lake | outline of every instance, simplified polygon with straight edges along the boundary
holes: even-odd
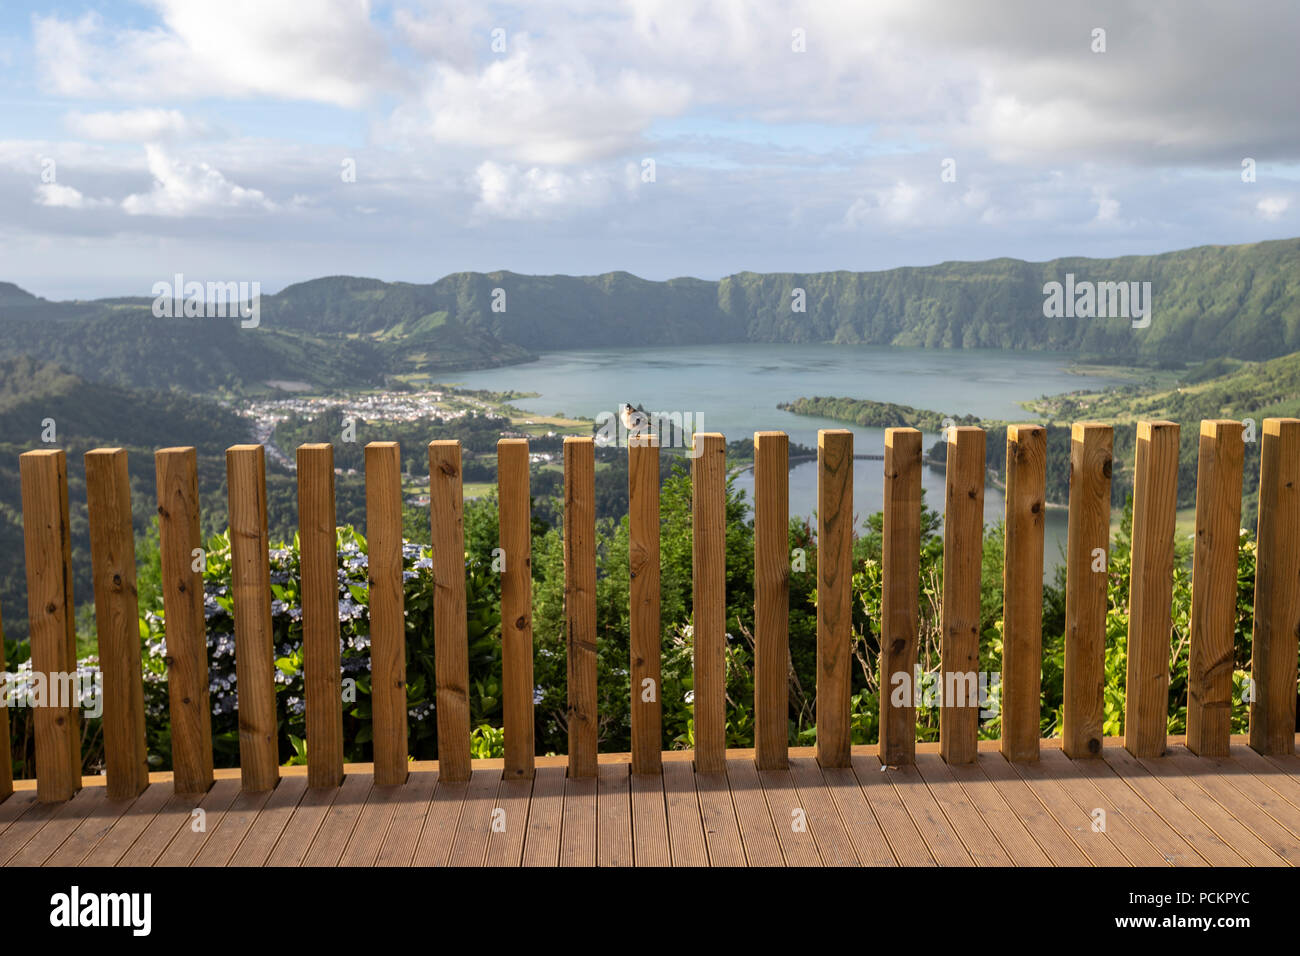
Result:
[[[514,401],[518,407],[544,415],[557,413],[592,418],[625,402],[654,411],[692,412],[703,431],[719,431],[731,440],[762,430],[784,430],[793,442],[816,448],[817,429],[849,427],[829,420],[794,415],[775,406],[799,397],[836,396],[892,402],[949,414],[1001,420],[1032,420],[1017,403],[1047,395],[1120,383],[1123,379],[1071,373],[1069,355],[976,350],[932,350],[873,346],[741,344],[580,350],[545,353],[534,363],[454,374],[447,377],[464,387],[539,393],[537,398]],[[883,507],[883,462],[860,460],[855,463],[854,494],[859,521]],[[816,506],[816,462],[795,463],[790,470],[791,515],[812,515]],[[1049,571],[1060,559],[1066,541],[1066,512],[1055,508],[1047,513],[1046,561]],[[883,454],[884,429],[853,427],[856,454]],[[944,476],[928,467],[922,472],[926,504],[942,510]],[[986,488],[985,521],[1000,519],[1005,503],[997,488]],[[745,473],[738,482],[752,501],[752,473]],[[927,449],[940,436],[927,433],[924,443]],[[1068,467],[1051,461],[1048,467]]]

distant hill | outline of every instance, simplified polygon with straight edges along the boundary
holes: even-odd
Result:
[[[245,390],[272,379],[301,380],[323,386],[373,385],[388,376],[515,363],[549,349],[747,342],[850,343],[947,348],[988,348],[1061,351],[1105,362],[1175,367],[1219,357],[1261,361],[1300,350],[1300,238],[1244,245],[1200,247],[1157,255],[1100,259],[1066,258],[1038,264],[1007,258],[870,272],[741,273],[716,281],[684,278],[655,283],[621,271],[597,276],[529,276],[506,272],[452,274],[428,285],[341,276],[314,279],[263,297],[260,329],[240,329],[233,321],[210,319],[155,319],[145,298],[55,304],[0,283],[0,350],[53,359],[84,378],[150,387]],[[1044,284],[1064,281],[1068,273],[1078,282],[1150,282],[1153,305],[1151,326],[1135,330],[1129,318],[1044,318]],[[800,289],[805,312],[791,308]]]

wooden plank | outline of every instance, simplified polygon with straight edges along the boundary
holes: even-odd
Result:
[[[568,774],[573,777],[595,777],[597,769],[598,733],[597,697],[596,558],[594,484],[594,443],[592,438],[569,436],[563,442],[565,500],[563,522],[565,593],[568,758]]]
[[[978,767],[992,783],[998,793],[1055,866],[1085,867],[1091,865],[1088,858],[1049,812],[1039,798],[1000,753],[980,753],[977,758]]]
[[[564,807],[565,767],[539,767],[535,774],[528,812],[527,831],[524,843],[522,865],[530,867],[554,867],[558,865]]]
[[[462,808],[465,804],[469,781],[448,781],[440,775],[436,787],[430,800],[413,860],[414,866],[445,866],[449,860]]]
[[[68,802],[57,805],[57,809],[42,827],[3,864],[10,867],[32,867],[44,865],[74,833],[88,816],[105,803],[106,787],[94,787],[81,790]]]
[[[484,865],[492,867],[520,867],[525,840],[529,831],[530,801],[535,777],[529,778],[517,778],[503,779],[498,790],[496,809],[502,810],[502,826],[493,825],[490,829]]]
[[[1096,423],[1076,423],[1071,428],[1070,493],[1068,523],[1064,683],[1063,750],[1070,757],[1101,756],[1103,737],[1107,597],[1113,434],[1112,426]]]
[[[1022,776],[1029,780],[1050,780],[1065,798],[1058,804],[1061,815],[1057,818],[1076,820],[1075,829],[1084,835],[1082,840],[1077,840],[1087,852],[1093,848],[1083,840],[1090,840],[1101,843],[1103,837],[1128,864],[1136,866],[1159,867],[1169,865],[1169,861],[1151,844],[1121,810],[1105,798],[1070,760],[1058,752],[1053,752],[1060,760],[1049,759],[1046,753],[1042,762],[1034,765],[1017,767]],[[1101,862],[1090,852],[1094,861]]]
[[[375,862],[375,866],[407,866],[411,864],[434,796],[439,775],[437,771],[411,772],[401,790],[397,806]]]
[[[666,813],[671,865],[675,867],[707,867],[709,860],[703,825],[703,815],[696,788],[695,775],[690,762],[671,760],[664,763],[662,787]],[[638,865],[643,858],[638,855]]]
[[[210,834],[215,832],[240,793],[240,780],[227,778],[216,782],[204,796],[199,807],[203,812],[201,817],[192,816],[189,823],[181,827],[163,852],[155,861],[154,866],[184,867],[191,865],[202,850]]]
[[[105,799],[97,802],[78,827],[42,865],[49,867],[75,866],[80,864],[108,833],[135,801],[135,796],[119,800],[107,799],[106,788],[83,788],[82,794],[91,789],[104,789]]]
[[[1170,658],[1172,586],[1178,474],[1179,426],[1171,422],[1138,422],[1135,464],[1125,717],[1125,747],[1138,757],[1160,756],[1166,744]]]
[[[1041,632],[1045,519],[1046,429],[1038,425],[1010,425],[1007,430],[1006,461],[1003,656],[1001,692],[1001,751],[1009,760],[1026,761],[1038,759],[1041,713],[1042,636]]]
[[[120,801],[137,795],[149,785],[148,775],[135,556],[131,507],[131,490],[125,449],[94,449],[84,455],[98,652],[103,682],[102,718],[108,797]]]
[[[437,741],[440,779],[447,783],[468,781],[471,773],[468,689],[468,641],[462,503],[461,447],[459,440],[437,440],[429,442],[430,496],[432,558],[435,598],[434,607]]]
[[[858,866],[859,861],[835,802],[832,798],[817,760],[811,757],[790,757],[790,775],[798,794],[799,804],[806,814],[807,826],[813,837],[821,860],[825,866]],[[843,767],[825,767],[826,771],[848,769]]]
[[[862,865],[879,867],[898,866],[897,862],[882,829],[853,773],[852,767],[844,768],[821,768],[826,789],[838,813],[855,856]]]
[[[1233,819],[1249,828],[1263,843],[1293,866],[1300,864],[1300,808],[1296,808],[1231,758],[1197,758],[1184,746],[1170,747],[1167,761],[1190,778],[1231,815]]]
[[[726,505],[725,494],[726,472],[725,439],[721,433],[695,433],[692,467],[692,570],[694,718],[694,766],[699,772],[720,772],[725,770],[726,647]]]
[[[1296,736],[1297,636],[1300,632],[1300,548],[1295,547],[1300,538],[1300,419],[1274,418],[1264,420],[1261,448],[1251,684],[1253,692],[1250,704],[1250,746],[1263,755],[1294,755]]]
[[[625,867],[634,865],[629,787],[629,766],[624,764],[602,764],[598,768],[596,810],[597,833],[596,848],[596,864],[601,867]]]
[[[175,794],[171,785],[160,783],[151,783],[149,787],[141,794],[119,818],[109,831],[95,846],[81,862],[81,866],[110,867],[116,865],[166,802]]]
[[[661,769],[662,733],[661,669],[659,448],[655,435],[629,436],[629,523],[631,738],[632,770],[636,773],[658,773]]]
[[[212,786],[214,777],[208,663],[204,609],[203,569],[206,561],[202,546],[195,452],[193,447],[164,448],[154,454],[159,522],[159,543],[168,675],[168,689],[174,783],[177,793],[204,793]]]
[[[1300,807],[1300,765],[1289,773],[1251,748],[1234,743],[1229,751],[1237,764],[1248,770],[1279,795],[1290,802],[1293,806]]]
[[[1011,764],[1059,825],[1095,866],[1127,866],[1129,862],[1105,832],[1095,829],[1091,813],[1080,810],[1059,781],[1036,763]]]
[[[742,840],[740,826],[732,795],[729,775],[725,772],[698,772],[693,776],[699,803],[700,818],[704,833],[709,865],[716,867],[747,865],[747,852]],[[776,852],[779,860],[779,848]]]
[[[758,770],[758,776],[785,862],[787,866],[814,867],[822,865],[822,860],[808,822],[808,811],[802,804],[801,795],[795,785],[789,768],[778,770]]]
[[[68,806],[70,802],[37,802],[37,803],[0,834],[0,866],[4,865],[11,859],[53,819]]]
[[[1063,752],[1045,748],[1042,755],[1043,766],[1057,772],[1068,763],[1071,773],[1089,781],[1100,796],[1100,802],[1089,803],[1090,798],[1086,791],[1076,801],[1087,812],[1096,807],[1105,809],[1108,815],[1116,811],[1151,844],[1164,862],[1174,866],[1201,867],[1207,865],[1205,859],[1132,789],[1120,779],[1105,761],[1088,757],[1071,761]],[[1230,853],[1227,860],[1235,860],[1239,866],[1241,859]],[[1129,860],[1133,860],[1133,856],[1124,851]]]
[[[457,825],[448,864],[452,866],[481,866],[485,858],[488,840],[497,810],[497,794],[502,778],[502,770],[477,769],[472,772]]]
[[[786,768],[788,760],[789,715],[789,674],[790,662],[788,629],[791,558],[789,547],[788,437],[784,432],[766,431],[754,434],[755,474],[754,540],[755,640],[754,684],[755,700],[755,762],[759,770]]]
[[[209,836],[193,861],[192,866],[205,867],[226,866],[256,821],[259,813],[268,802],[273,792],[268,790],[252,791],[241,789],[238,795],[221,818],[217,827],[209,832]]]
[[[982,557],[985,455],[985,431],[979,427],[948,427],[946,474],[946,500],[944,530],[941,672],[940,745],[943,758],[950,763],[966,763],[976,759],[980,707],[978,699],[980,587]]]
[[[817,762],[824,767],[849,767],[851,746],[850,703],[852,668],[852,550],[854,534],[853,487],[853,433],[845,429],[823,429],[818,432],[817,640],[816,729]]]
[[[400,446],[395,442],[369,442],[365,448],[366,524],[368,551],[368,572],[374,763],[374,785],[379,788],[404,785],[408,775],[408,723],[403,559],[402,488]]]
[[[1244,447],[1241,421],[1216,420],[1201,422],[1197,482],[1196,527],[1192,583],[1186,745],[1194,754],[1227,756],[1231,731],[1235,629]]]
[[[734,808],[748,865],[752,867],[781,866],[785,864],[781,842],[776,831],[776,825],[768,806],[754,761],[743,758],[729,757],[727,761],[727,775]],[[789,815],[780,824],[788,827]]]
[[[268,867],[294,867],[301,866],[335,798],[341,791],[337,788],[312,787],[308,776],[308,788],[276,842],[264,865]]]
[[[32,715],[39,801],[60,802],[70,799],[81,786],[81,730],[74,683],[77,667],[72,580],[66,458],[62,450],[41,449],[20,454],[19,461],[28,598],[30,655],[34,675],[44,675],[45,689]]]
[[[903,803],[901,796],[889,780],[888,771],[882,769],[882,763],[874,756],[855,754],[852,759],[854,775],[865,798],[887,841],[892,854],[902,866],[934,866],[938,864]]]
[[[967,798],[1016,866],[1049,866],[1052,862],[1001,796],[993,783],[976,763],[966,764],[943,765],[954,780],[960,784]],[[1045,758],[1051,751],[1044,751]]]
[[[672,863],[662,774],[635,774],[631,774],[631,795],[633,850],[633,859],[636,866],[669,867]]]
[[[37,805],[37,792],[33,789],[17,792],[0,804],[0,834],[28,811]]]
[[[227,865],[232,866],[265,866],[273,849],[290,821],[298,805],[308,792],[308,777],[294,775],[280,781]]]
[[[1180,789],[1186,792],[1191,786],[1186,780],[1172,781],[1173,789],[1164,786],[1147,772],[1138,761],[1122,747],[1108,747],[1103,752],[1103,764],[1134,793],[1165,823],[1187,842],[1205,861],[1214,866],[1245,866],[1245,860],[1173,792]]]
[[[974,860],[964,846],[954,828],[949,824],[940,807],[914,764],[887,769],[883,776],[892,784],[916,827],[924,839],[932,855],[940,866],[974,866]]]
[[[568,777],[565,783],[559,856],[559,866],[593,867],[597,862],[597,777]]]
[[[882,593],[880,655],[880,729],[879,752],[886,765],[902,765],[914,762],[916,733],[915,686],[918,653],[919,587],[922,451],[922,432],[911,428],[890,428],[885,432],[884,499],[882,539],[883,589]]]
[[[1011,866],[1012,859],[969,798],[961,784],[949,771],[948,765],[937,754],[922,754],[917,757],[915,767],[947,821],[951,824],[966,851],[977,866]],[[971,764],[957,764],[952,766],[973,768]]]
[[[300,444],[296,454],[298,497],[306,733],[309,788],[338,788],[343,778],[342,694],[340,672],[340,629],[338,615],[338,563],[334,479],[334,459],[332,443]]]
[[[274,789],[279,779],[277,711],[275,706],[273,634],[271,616],[264,450],[262,445],[235,445],[227,450],[232,590],[234,613],[241,777],[245,790],[258,791]]]
[[[534,771],[534,702],[532,619],[531,513],[529,467],[529,447],[527,439],[500,439],[497,445],[498,467],[499,535],[504,564],[501,573],[502,697],[506,778],[531,779]]]
[[[378,858],[403,795],[403,785],[375,785],[373,777],[360,773],[349,773],[313,841],[303,865],[311,866],[374,867]]]
[[[115,865],[126,867],[151,867],[181,829],[190,825],[194,811],[202,802],[204,795],[175,793],[152,819],[126,852]]]

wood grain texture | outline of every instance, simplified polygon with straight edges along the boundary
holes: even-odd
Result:
[[[1250,746],[1259,753],[1278,756],[1295,754],[1297,663],[1297,636],[1300,632],[1300,509],[1300,419],[1278,418],[1264,420],[1261,448],[1252,659],[1252,699],[1250,703]]]
[[[532,619],[531,514],[528,440],[524,439],[499,439],[497,446],[498,463],[499,541],[505,563],[501,573],[501,597],[505,779],[531,779],[534,771],[534,702]]]
[[[127,457],[125,449],[97,449],[84,454],[98,651],[103,683],[103,726],[108,798],[121,801],[139,795],[149,784],[146,740],[135,554]]]
[[[918,655],[920,532],[922,485],[922,432],[912,428],[889,428],[885,434],[884,495],[882,546],[883,582],[880,647],[880,756],[886,765],[912,764],[915,759],[916,723],[914,696]]]
[[[699,772],[725,772],[726,646],[726,507],[725,494],[726,472],[725,439],[721,433],[696,433],[694,437],[696,457],[692,460],[692,570],[694,699],[693,703],[695,766]]]
[[[461,783],[470,780],[470,721],[468,701],[468,641],[462,496],[461,446],[459,440],[437,440],[429,442],[430,498],[432,559],[435,590],[434,608],[437,735],[440,780],[449,783]]]
[[[1045,518],[1046,429],[1038,425],[1010,425],[1007,430],[1006,461],[1003,639],[1003,667],[1001,687],[1002,753],[1008,760],[1029,761],[1038,759],[1041,709],[1042,639],[1041,633]]]
[[[980,591],[982,555],[985,459],[985,431],[979,427],[953,426],[948,428],[944,536],[941,656],[942,703],[940,713],[940,742],[942,755],[949,763],[967,763],[975,760],[980,708],[978,698]]]
[[[159,527],[159,545],[167,654],[169,711],[171,722],[172,759],[175,788],[178,793],[206,793],[214,781],[208,655],[204,609],[203,569],[207,558],[202,548],[195,448],[191,447],[164,448],[154,453]]]
[[[594,439],[586,437],[566,437],[563,442],[565,495],[563,534],[565,594],[568,760],[568,776],[595,778],[597,771],[598,731],[597,686],[595,503],[594,494]]]
[[[629,541],[630,609],[631,739],[632,773],[659,773],[661,768],[662,732],[661,669],[659,448],[657,438],[652,435],[630,437],[628,444],[630,537]]]
[[[1076,423],[1071,430],[1070,491],[1068,519],[1064,688],[1063,748],[1070,757],[1101,756],[1103,734],[1107,599],[1113,435],[1112,426],[1096,423]]]
[[[365,446],[366,518],[370,620],[370,648],[375,775],[376,787],[401,786],[408,777],[408,726],[403,564],[403,531],[400,445],[395,442],[371,442]]]
[[[271,619],[264,452],[263,445],[234,445],[227,450],[232,589],[234,607],[241,776],[244,790],[257,792],[274,789],[279,779],[277,716],[275,705],[273,633]]]
[[[852,550],[854,534],[853,490],[853,433],[846,429],[824,429],[818,431],[817,597],[816,614],[817,636],[816,721],[817,762],[823,767],[847,767],[851,764],[850,697],[853,658],[852,649]]]
[[[789,712],[789,673],[790,661],[788,627],[791,562],[789,542],[788,436],[784,432],[767,431],[754,434],[755,471],[754,570],[755,611],[755,661],[754,665],[755,709],[755,761],[759,769],[783,769],[788,762]]]
[[[1200,423],[1195,535],[1190,630],[1186,746],[1194,753],[1209,756],[1228,756],[1231,731],[1235,629],[1244,447],[1242,422],[1233,420],[1211,420]]]
[[[1170,661],[1172,584],[1179,445],[1179,426],[1169,421],[1138,423],[1135,464],[1125,718],[1125,747],[1137,757],[1155,757],[1164,753],[1166,742]]]
[[[33,673],[45,676],[45,690],[33,715],[39,802],[45,803],[66,801],[81,787],[81,732],[75,689],[69,683],[77,669],[72,582],[66,456],[62,450],[42,449],[21,454],[19,461],[28,596],[30,649]]]
[[[338,569],[333,444],[326,443],[299,445],[296,458],[298,486],[299,529],[308,777],[309,788],[337,787],[343,778],[342,691],[340,673],[340,630],[338,614]]]

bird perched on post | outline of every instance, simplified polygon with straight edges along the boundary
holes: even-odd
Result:
[[[640,434],[648,430],[650,423],[650,415],[643,408],[625,403],[620,403],[619,408],[620,421],[630,434]]]

